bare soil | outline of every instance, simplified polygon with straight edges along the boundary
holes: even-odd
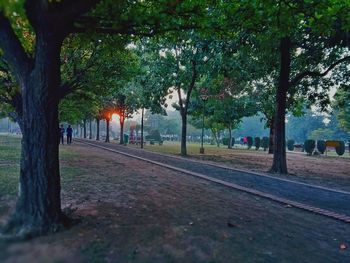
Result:
[[[72,157],[62,162],[61,167],[69,167],[70,171],[62,174],[62,204],[72,217],[79,219],[80,223],[65,231],[51,235],[37,238],[26,242],[0,243],[0,262],[195,262],[350,262],[350,225],[285,206],[223,187],[163,168],[101,150],[79,145],[71,146]],[[0,201],[0,220],[4,221],[15,204],[13,198],[3,196]],[[269,160],[270,156],[252,161],[251,156],[247,155],[241,157],[237,163],[245,161],[249,163],[258,162],[254,169],[261,170]]]

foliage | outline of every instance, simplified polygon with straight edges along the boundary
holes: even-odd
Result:
[[[350,132],[350,85],[341,85],[343,86],[339,87],[334,97],[335,98],[334,107],[336,110],[336,116],[340,126],[346,130],[346,131]]]
[[[226,146],[229,144],[229,138],[226,137],[222,139],[222,144]],[[235,138],[232,137],[231,146],[234,146],[235,142]]]
[[[261,144],[261,140],[260,137],[255,137],[254,140],[255,149],[258,150],[259,149]]]
[[[291,139],[287,141],[287,148],[289,151],[293,151],[294,149],[294,147],[295,141]]]
[[[261,145],[265,152],[268,148],[269,146],[269,138],[267,137],[263,137],[261,141]]]
[[[326,141],[322,140],[317,140],[317,149],[322,155],[326,150]]]
[[[312,110],[305,110],[305,112],[302,116],[298,117],[294,116],[288,116],[288,121],[286,124],[286,133],[287,137],[292,138],[298,143],[303,142],[308,138],[310,138],[312,131],[322,128],[322,129],[326,128],[325,124],[323,121],[325,118],[325,116],[316,113],[311,111]]]
[[[306,152],[310,155],[312,154],[315,148],[316,144],[315,145],[315,140],[314,140],[308,139],[310,140],[306,140],[304,144],[304,148]]]
[[[151,130],[148,135],[145,136],[146,141],[147,140],[151,140],[160,142],[162,141],[161,136],[159,130]]]
[[[339,141],[339,144],[336,148],[336,153],[340,156],[342,156],[344,154],[345,150],[345,142],[343,141]]]
[[[309,136],[310,139],[319,140],[327,140],[334,139],[334,136],[335,132],[329,128],[320,128],[311,132]]]
[[[253,144],[253,138],[251,136],[247,136],[247,146],[249,150],[252,146]]]

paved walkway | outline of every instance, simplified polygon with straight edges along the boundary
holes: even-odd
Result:
[[[235,171],[217,167],[190,159],[174,157],[151,152],[115,144],[98,143],[93,141],[87,141],[90,143],[95,143],[99,145],[151,160],[165,164],[188,170],[192,172],[198,173],[218,179],[256,190],[283,198],[313,206],[349,216],[350,216],[350,193],[345,193],[331,191],[296,182],[288,181],[282,181],[275,178],[261,176],[256,174],[242,171]]]

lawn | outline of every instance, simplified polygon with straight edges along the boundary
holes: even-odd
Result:
[[[14,243],[0,243],[0,262],[168,262],[328,262],[350,262],[350,225],[285,206],[223,187],[179,173],[112,153],[82,145],[61,146],[62,188],[62,205],[72,218],[79,219],[80,223],[65,231],[26,242]],[[9,145],[16,145],[18,152],[18,140],[3,144],[1,162],[11,160],[11,152],[18,159],[15,148]],[[2,198],[0,207],[13,207],[15,198],[5,187],[6,202]],[[18,174],[8,175],[15,184]],[[0,213],[3,220],[6,216],[6,209]]]

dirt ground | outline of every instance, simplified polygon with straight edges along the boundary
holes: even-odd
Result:
[[[65,208],[70,211],[71,216],[82,221],[70,229],[53,235],[41,237],[26,242],[0,243],[0,262],[231,262],[350,262],[350,225],[268,201],[162,168],[96,149],[76,145],[71,148],[72,157],[62,162],[62,201]],[[0,201],[0,219],[3,223],[14,204],[13,198],[2,197]]]

